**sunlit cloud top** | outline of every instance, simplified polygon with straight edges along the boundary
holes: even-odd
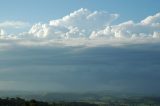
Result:
[[[1,39],[23,39],[28,40],[26,39],[51,40],[62,40],[75,39],[98,40],[103,39],[108,40],[123,39],[127,40],[134,39],[143,39],[141,40],[148,39],[156,39],[156,40],[160,38],[160,13],[159,13],[149,16],[137,23],[132,20],[131,20],[117,24],[113,24],[114,21],[118,20],[119,14],[115,13],[111,13],[103,11],[91,11],[87,9],[82,8],[80,9],[75,11],[59,19],[53,20],[51,20],[47,23],[37,23],[31,26],[29,30],[24,31],[17,34],[11,33],[7,33],[6,29],[10,28],[11,29],[20,29],[25,27],[29,27],[30,24],[26,22],[16,21],[11,21],[1,22],[0,25],[1,32],[0,30]]]

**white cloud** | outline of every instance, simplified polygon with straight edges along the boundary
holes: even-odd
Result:
[[[37,37],[39,38],[42,37],[43,38],[47,36],[48,35],[49,27],[45,24],[38,23],[38,24],[33,25],[29,32],[29,34],[33,34]]]
[[[110,14],[106,12],[102,12],[98,11],[92,12],[87,9],[84,9],[82,8],[74,12],[69,14],[70,15],[65,16],[61,19],[55,20],[50,21],[50,25],[55,26],[60,26],[69,27],[67,26],[77,27],[81,29],[91,29],[93,30],[101,27],[104,26],[108,25],[113,21],[118,18],[118,14]]]
[[[158,13],[153,16],[149,16],[145,19],[141,21],[141,23],[146,25],[147,24],[155,24],[160,23],[160,13]]]
[[[0,29],[0,36],[2,36],[6,35],[6,32],[2,29]]]
[[[106,12],[100,12],[98,11],[92,12],[86,9],[81,8],[81,9],[78,10],[60,19],[50,21],[50,23],[48,24],[37,24],[33,25],[33,26],[29,32],[29,34],[31,34],[39,38],[47,38],[45,37],[52,38],[74,38],[85,37],[89,37],[93,30],[98,30],[106,26],[111,24],[114,20],[118,18],[118,14],[110,14]]]
[[[151,42],[153,40],[157,42],[159,40],[160,36],[160,13],[148,17],[139,22],[136,23],[132,20],[131,20],[117,24],[113,24],[113,22],[117,19],[119,15],[117,14],[111,14],[107,12],[103,11],[89,11],[91,10],[80,8],[82,9],[80,9],[61,18],[56,20],[52,20],[47,23],[37,23],[32,26],[29,31],[24,32],[17,34],[4,34],[4,30],[1,31],[0,34],[3,35],[3,39],[7,38],[8,39],[20,39],[31,40],[29,39],[37,40],[37,39],[41,41],[44,40],[44,42],[48,41],[49,42],[52,40],[57,43],[58,41],[58,43],[73,44],[74,46],[74,42],[77,46],[77,43],[82,44],[92,44],[102,44],[110,42],[112,42],[112,41],[109,40],[113,40],[113,42],[134,42],[137,40],[139,42],[144,42],[144,40]],[[5,27],[14,27],[16,28],[27,25],[27,23],[20,22],[16,21],[18,22],[6,22],[0,23],[1,28],[3,26],[5,30]]]
[[[14,28],[18,29],[23,27],[27,27],[31,25],[30,24],[26,22],[18,21],[3,21],[5,22],[0,22],[0,28]]]
[[[0,38],[3,39],[14,39],[19,37],[19,35],[18,37],[19,33],[23,32],[29,29],[31,25],[29,23],[21,21],[3,21],[5,22],[0,22],[0,31],[1,29],[0,34],[1,37]]]
[[[90,37],[91,39],[102,38],[100,37],[107,38],[141,38],[139,39],[144,38],[159,38],[160,36],[160,15],[159,15],[160,13],[155,14],[157,15],[147,17],[147,18],[138,23],[132,22],[134,21],[129,21],[121,23],[117,25],[115,25],[107,26],[107,27],[103,29],[98,31],[94,31],[91,35]]]
[[[37,37],[38,38],[52,38],[52,39],[56,38],[60,39],[77,38],[96,39],[102,38],[109,39],[120,39],[127,38],[131,39],[136,38],[159,38],[160,34],[159,36],[160,30],[159,32],[160,26],[160,13],[155,14],[157,15],[150,16],[138,23],[133,22],[132,20],[121,23],[116,25],[112,25],[112,22],[118,18],[118,14],[110,14],[106,12],[97,11],[93,12],[90,11],[82,8],[60,19],[50,21],[50,23],[48,24],[36,24],[30,29],[29,34]]]

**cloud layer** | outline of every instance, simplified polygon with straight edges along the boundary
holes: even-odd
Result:
[[[107,39],[105,40],[112,39],[145,39],[152,38],[159,39],[160,37],[160,13],[158,13],[152,16],[149,16],[137,23],[131,20],[117,24],[112,24],[118,19],[119,15],[115,13],[113,14],[103,11],[95,11],[93,12],[87,9],[82,8],[69,14],[59,19],[53,20],[52,20],[48,23],[39,23],[35,24],[31,27],[29,31],[23,32],[15,35],[13,34],[8,34],[11,35],[10,38],[35,39],[47,39],[52,40],[59,39],[63,40],[70,39],[80,39],[82,38],[90,40],[95,39]],[[5,37],[2,38],[8,37],[8,35],[5,36],[5,34],[2,28],[7,27],[13,27],[18,28],[25,25],[27,25],[21,22],[3,22],[5,23],[0,23],[1,32],[0,34]]]
[[[3,21],[5,22],[0,22],[0,28],[12,28],[19,29],[20,28],[29,26],[29,23],[20,21]]]
[[[95,39],[104,38],[108,39],[113,38],[111,39],[118,38],[159,38],[160,36],[160,30],[159,32],[160,26],[160,13],[158,13],[152,16],[150,16],[142,20],[141,22],[137,23],[136,23],[132,21],[133,20],[114,25],[111,23],[114,21],[118,18],[119,14],[111,14],[106,12],[96,11],[92,12],[86,9],[82,8],[60,19],[50,21],[49,24],[40,24],[40,23],[33,25],[29,32],[29,35],[31,35],[37,38],[42,38],[61,39],[80,38]]]
[[[159,95],[160,87],[159,81],[160,79],[160,47],[160,13],[148,17],[137,23],[132,20],[117,24],[115,24],[119,14],[112,14],[102,11],[97,11],[93,12],[87,9],[82,8],[68,15],[56,20],[52,20],[47,23],[39,23],[35,24],[27,31],[16,34],[6,32],[5,29],[11,27],[22,26],[24,25],[14,23],[10,24],[6,22],[0,24],[0,55],[0,86],[2,86],[0,90],[24,90],[55,91],[74,91],[109,90],[127,92],[131,92],[153,94]]]
[[[75,92],[98,91],[108,90],[115,91],[126,92],[152,94],[160,95],[158,92],[160,91],[160,82],[159,84],[160,76],[160,64],[160,55],[159,43],[151,44],[132,45],[128,45],[121,47],[106,46],[92,47],[78,46],[74,47],[54,46],[35,46],[27,47],[16,45],[12,42],[12,48],[0,51],[0,80],[1,90],[11,90],[42,91],[65,92]],[[8,45],[3,44],[5,49]]]

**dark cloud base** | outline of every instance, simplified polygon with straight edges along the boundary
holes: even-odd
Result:
[[[154,44],[139,44],[122,46],[118,47],[108,46],[91,47],[79,46],[74,47],[66,46],[55,47],[47,46],[37,46],[33,47],[19,46],[13,46],[12,48],[0,51],[0,85],[3,86],[0,90],[26,90],[33,91],[37,90],[42,91],[50,91],[69,92],[74,91],[74,92],[97,91],[103,91],[108,90],[124,92],[140,93],[153,94],[157,94],[160,90],[160,82],[159,84],[160,76],[160,53],[159,42]]]

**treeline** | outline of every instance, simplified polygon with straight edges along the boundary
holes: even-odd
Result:
[[[27,100],[20,98],[3,98],[5,99],[0,98],[0,106],[99,106],[97,104],[93,104],[82,102],[53,102],[51,103],[39,101],[33,99],[31,100]]]

